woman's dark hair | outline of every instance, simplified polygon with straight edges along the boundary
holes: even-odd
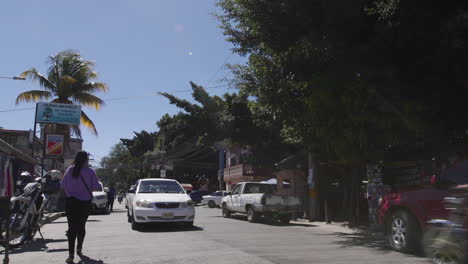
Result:
[[[83,168],[88,159],[88,153],[84,151],[79,151],[76,155],[74,162],[74,168],[73,166],[72,176],[75,178],[79,177],[81,169]]]

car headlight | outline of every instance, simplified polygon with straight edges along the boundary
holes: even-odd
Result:
[[[194,207],[194,202],[191,200],[189,200],[183,203],[181,203],[181,207]]]
[[[152,203],[146,200],[137,200],[136,204],[138,207],[151,208],[153,207]]]

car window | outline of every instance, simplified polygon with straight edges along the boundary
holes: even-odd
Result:
[[[272,187],[271,186],[267,184],[263,184],[249,183],[250,184],[246,184],[245,188],[244,193],[252,193],[250,194],[257,193],[266,193],[270,194],[273,193]]]
[[[239,194],[240,193],[240,189],[241,185],[237,185],[234,189],[232,193],[233,194]]]
[[[185,193],[183,189],[177,182],[171,181],[141,181],[139,186],[138,189],[138,193]]]
[[[211,195],[214,196],[222,196],[222,192],[215,192]]]

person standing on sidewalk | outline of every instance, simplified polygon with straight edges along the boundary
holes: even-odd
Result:
[[[92,208],[92,191],[101,191],[101,187],[99,183],[96,175],[93,169],[89,168],[88,161],[89,161],[88,152],[81,151],[76,154],[74,165],[69,167],[66,171],[63,179],[61,183],[61,187],[65,191],[66,197],[66,212],[68,224],[68,235],[69,256],[66,261],[68,263],[73,263],[75,248],[75,240],[77,240],[77,244],[76,251],[78,255],[82,255],[82,248],[85,235],[85,228],[86,222]]]
[[[107,209],[111,211],[112,213],[113,209],[113,206],[116,194],[116,192],[113,184],[112,184],[109,189],[109,192],[107,194]]]

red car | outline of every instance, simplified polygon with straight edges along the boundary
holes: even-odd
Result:
[[[443,201],[445,197],[449,195],[449,188],[468,183],[468,160],[463,160],[448,168],[442,176],[438,177],[433,177],[431,181],[432,185],[417,189],[413,189],[403,190],[385,195],[379,202],[378,217],[379,224],[381,224],[388,236],[390,246],[397,251],[406,252],[413,252],[420,249],[422,237],[428,226],[427,222],[434,219],[447,219],[449,212],[445,209]]]

